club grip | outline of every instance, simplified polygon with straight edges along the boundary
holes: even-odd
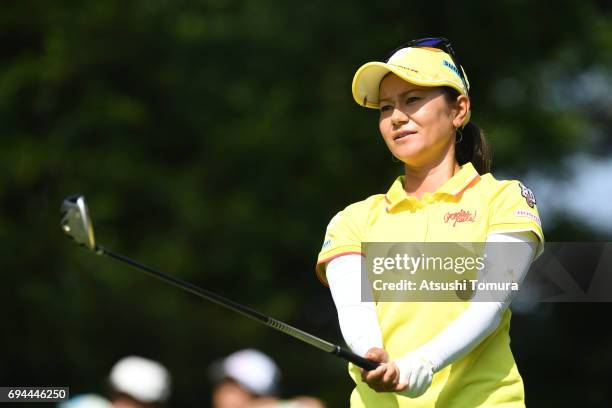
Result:
[[[375,370],[379,365],[379,363],[362,357],[352,352],[347,349],[337,346],[335,354],[345,359],[362,368],[367,371]]]

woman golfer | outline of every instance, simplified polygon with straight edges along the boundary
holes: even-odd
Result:
[[[510,348],[509,330],[511,313],[508,308],[512,292],[491,301],[441,302],[363,302],[361,296],[362,242],[413,242],[512,243],[512,257],[502,261],[505,272],[510,270],[512,282],[520,282],[534,259],[540,254],[544,240],[533,193],[518,181],[497,180],[489,173],[491,158],[483,134],[470,120],[469,81],[448,40],[440,37],[414,40],[397,50],[385,62],[370,62],[359,68],[354,77],[352,91],[357,104],[379,110],[379,130],[391,154],[404,164],[404,174],[396,179],[385,194],[377,194],[346,207],[330,221],[318,260],[317,273],[320,279],[329,285],[337,309],[341,330],[348,345],[356,353],[381,363],[376,370],[366,372],[351,364],[348,371],[357,385],[351,397],[351,407],[524,407],[523,384]],[[495,269],[500,267],[490,260],[484,268]]]

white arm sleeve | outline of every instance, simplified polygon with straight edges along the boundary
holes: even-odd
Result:
[[[434,373],[436,372],[469,352],[497,328],[505,311],[516,292],[512,291],[507,291],[501,300],[498,294],[495,301],[487,301],[487,293],[477,294],[469,306],[462,314],[431,340],[413,352],[431,362]],[[496,233],[488,235],[484,253],[488,255],[483,272],[489,271],[512,271],[511,281],[521,284],[535,255],[537,238],[533,234],[517,233]],[[488,245],[488,243],[501,243],[512,243],[512,250],[508,251],[509,246],[495,245]],[[400,371],[403,357],[397,361]],[[492,274],[499,276],[498,272]]]
[[[361,266],[363,259],[362,255],[345,255],[334,259],[328,263],[326,270],[327,279],[338,314],[340,328],[346,343],[353,352],[362,356],[372,347],[383,348],[382,337],[374,302],[361,302]]]

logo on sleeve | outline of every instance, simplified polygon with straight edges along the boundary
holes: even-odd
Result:
[[[541,223],[540,218],[536,215],[528,211],[520,209],[516,209],[515,214],[516,216],[529,218],[535,222],[541,227]]]
[[[521,183],[519,183],[519,185],[521,189],[521,194],[525,199],[529,207],[533,208],[536,203],[536,199],[534,194],[531,190]]]
[[[327,248],[332,245],[332,240],[330,239],[326,239],[323,244],[321,250],[323,250]]]
[[[447,212],[444,217],[444,222],[447,223],[452,222],[452,226],[455,227],[457,223],[462,223],[467,222],[474,223],[476,216],[477,212],[475,209],[474,213],[468,210],[461,210],[454,212]]]

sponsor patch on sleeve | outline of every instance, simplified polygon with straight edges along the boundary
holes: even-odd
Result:
[[[332,244],[332,240],[330,239],[326,239],[323,244],[321,250],[325,250],[327,248]]]
[[[519,185],[521,189],[521,194],[525,199],[529,207],[533,208],[536,204],[536,199],[534,194],[531,190],[521,183],[519,183]]]
[[[541,223],[540,219],[537,215],[525,210],[524,210],[519,209],[515,211],[515,215],[521,217],[529,218],[535,222],[541,227]]]

